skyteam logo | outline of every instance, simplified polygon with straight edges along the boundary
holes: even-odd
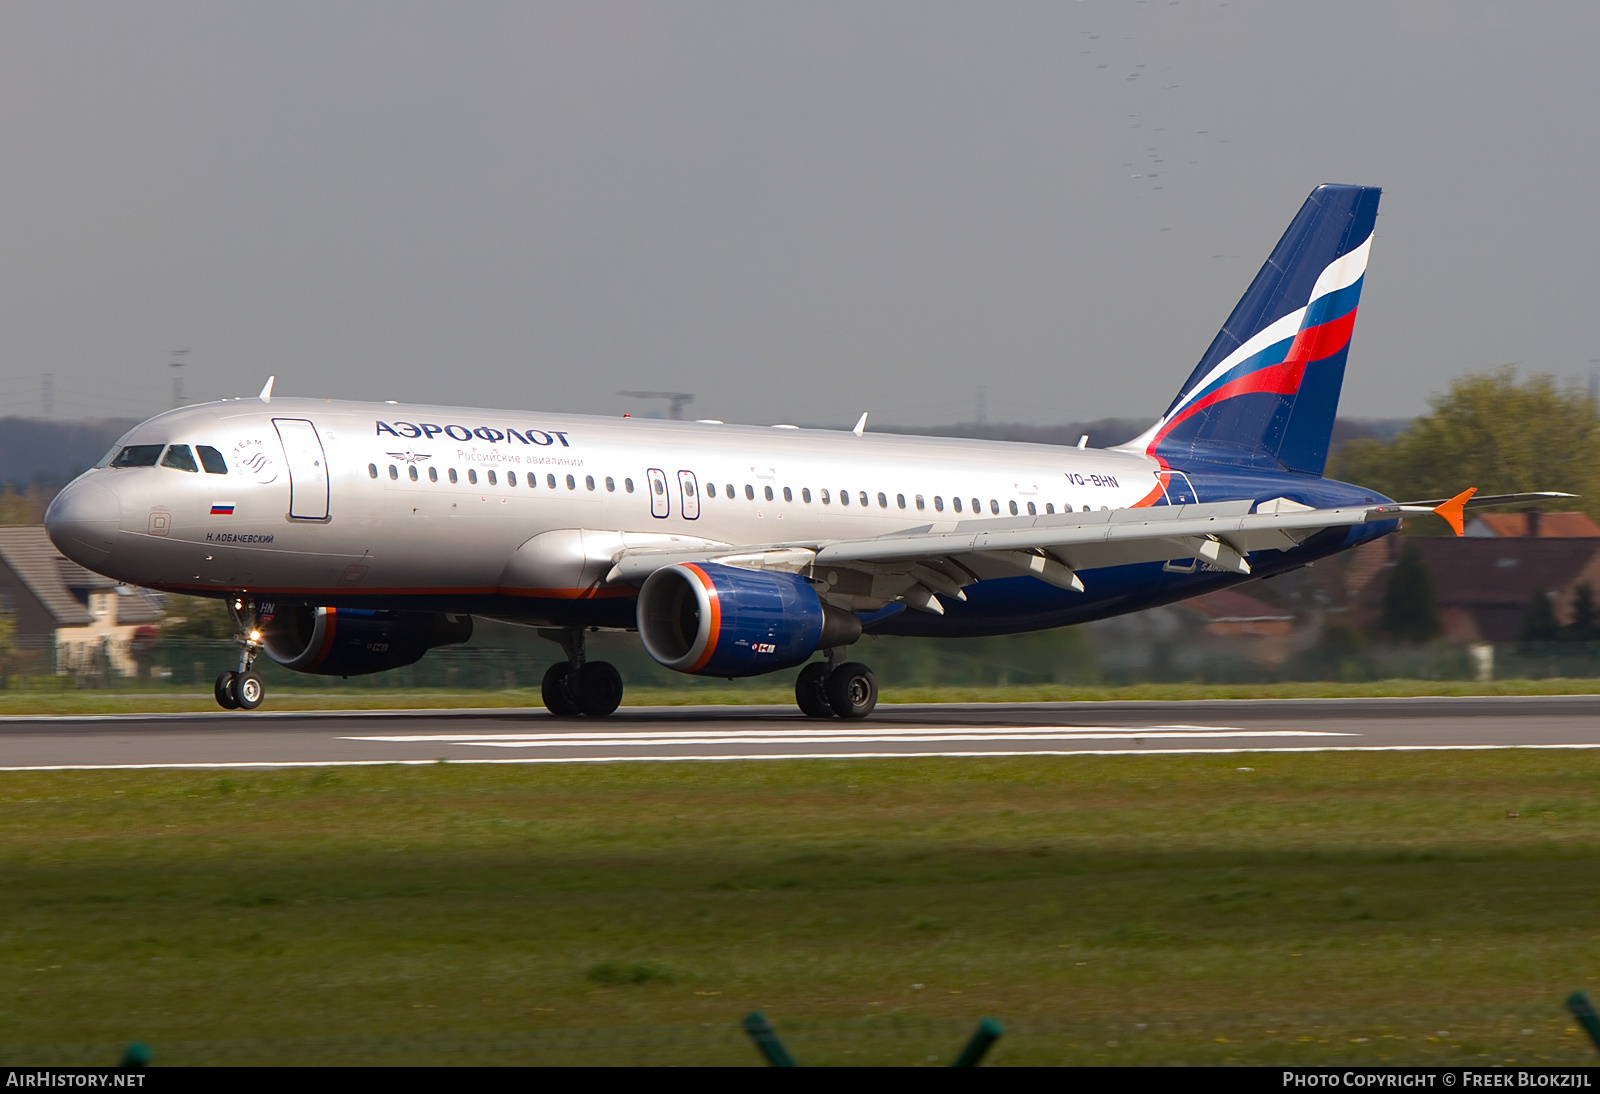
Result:
[[[1316,281],[1308,305],[1278,319],[1240,345],[1183,395],[1156,426],[1146,448],[1151,454],[1180,425],[1216,404],[1238,396],[1256,394],[1291,396],[1298,394],[1308,365],[1331,357],[1347,348],[1354,324],[1372,238],[1370,234],[1361,244],[1325,267]]]

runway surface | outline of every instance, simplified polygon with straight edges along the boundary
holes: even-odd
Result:
[[[1473,749],[1515,747],[1600,749],[1600,696],[1508,697],[1005,704],[885,705],[864,722],[806,720],[790,707],[707,707],[625,708],[606,720],[558,719],[541,710],[283,712],[0,718],[0,770],[83,768],[217,768],[450,762],[551,763],[683,760],[1182,753],[1261,751]]]

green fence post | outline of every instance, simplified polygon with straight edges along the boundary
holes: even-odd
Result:
[[[1585,992],[1576,991],[1566,999],[1566,1007],[1577,1019],[1586,1031],[1598,1050],[1600,1050],[1600,1017]]]
[[[978,1065],[991,1047],[1003,1034],[1003,1026],[996,1020],[990,1017],[985,1017],[980,1022],[976,1031],[960,1054],[950,1066],[955,1067],[974,1067]]]
[[[795,1062],[784,1047],[770,1024],[761,1012],[757,1011],[746,1016],[742,1024],[745,1031],[750,1037],[769,1065],[776,1067],[796,1067]]]

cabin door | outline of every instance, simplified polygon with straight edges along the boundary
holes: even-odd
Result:
[[[289,517],[293,519],[324,520],[329,519],[329,484],[325,452],[314,424],[310,420],[274,418],[273,423],[281,439],[289,471],[290,485]]]

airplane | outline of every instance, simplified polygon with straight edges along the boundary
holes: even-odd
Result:
[[[350,676],[397,668],[471,636],[473,616],[530,625],[564,651],[543,677],[542,700],[553,715],[606,717],[620,705],[624,682],[610,663],[586,660],[585,635],[598,630],[634,630],[653,660],[682,673],[734,678],[799,667],[796,704],[810,718],[866,718],[878,701],[876,676],[847,652],[863,634],[977,636],[1059,627],[1130,612],[1292,570],[1391,533],[1407,513],[1439,512],[1459,531],[1472,491],[1442,502],[1398,504],[1372,490],[1322,477],[1379,206],[1379,188],[1332,184],[1316,187],[1166,411],[1143,435],[1110,449],[871,434],[862,417],[852,431],[273,397],[270,378],[259,395],[174,409],[138,425],[55,498],[44,519],[51,539],[68,558],[123,583],[226,600],[238,630],[238,667],[217,677],[214,697],[224,709],[256,709],[265,697],[257,655],[299,672]]]

